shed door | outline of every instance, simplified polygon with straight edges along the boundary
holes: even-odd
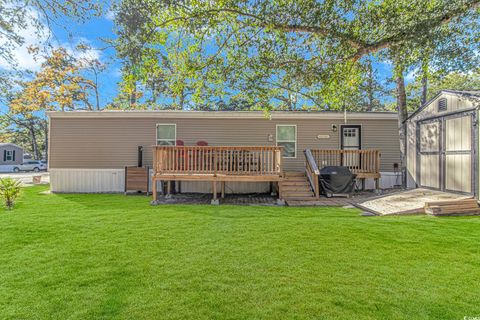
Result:
[[[419,170],[419,186],[433,188],[445,191],[450,191],[474,194],[474,151],[475,153],[474,144],[473,113],[461,113],[455,115],[440,117],[429,121],[419,122],[418,132],[418,159],[417,163]]]
[[[425,122],[419,124],[419,154],[420,178],[420,186],[425,187],[440,189],[441,155],[441,136],[442,124],[441,120],[436,120],[434,121]]]
[[[445,190],[468,193],[472,193],[472,162],[473,158],[472,145],[472,115],[465,116],[445,118],[445,147],[443,151],[445,162],[445,177],[444,186]]]

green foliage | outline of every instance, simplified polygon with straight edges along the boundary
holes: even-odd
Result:
[[[451,72],[446,74],[441,71],[430,73],[428,77],[428,91],[427,100],[430,99],[442,90],[480,90],[480,69],[477,68],[466,73],[460,72]],[[414,81],[406,86],[408,108],[410,112],[418,109],[421,105],[422,85],[421,80],[417,76]]]
[[[187,97],[194,105],[208,105],[220,98],[226,102],[233,98],[248,101],[250,105],[262,108],[267,106],[288,109],[308,108],[335,109],[359,109],[357,103],[366,91],[380,93],[378,86],[368,77],[368,56],[375,55],[380,59],[395,59],[395,73],[399,75],[415,65],[430,65],[440,68],[466,68],[472,64],[466,53],[478,46],[478,16],[475,11],[479,1],[471,0],[447,1],[443,0],[349,1],[272,1],[268,0],[250,1],[151,1],[125,0],[117,7],[118,43],[119,56],[126,61],[126,72],[134,72],[134,82],[146,89],[145,101],[170,100],[172,106],[182,108]],[[374,109],[375,97],[370,96],[364,108]]]
[[[21,182],[18,180],[10,178],[4,178],[0,180],[0,197],[4,203],[6,209],[9,210],[13,209],[14,206],[17,199],[20,195],[21,191]]]

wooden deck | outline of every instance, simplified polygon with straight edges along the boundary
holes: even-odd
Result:
[[[167,182],[167,195],[171,194],[171,181],[207,181],[212,183],[213,197],[212,203],[218,203],[217,196],[220,192],[222,199],[225,195],[225,182],[272,182],[277,184],[279,200],[317,201],[320,197],[319,175],[320,169],[326,166],[346,166],[361,179],[371,178],[375,179],[377,189],[380,176],[380,154],[378,150],[332,150],[310,149],[305,150],[305,172],[284,172],[282,154],[282,148],[275,146],[153,146],[153,170],[152,185],[153,201],[157,202],[157,181]]]
[[[157,201],[156,181],[212,181],[213,197],[212,203],[217,203],[217,183],[220,182],[220,193],[224,198],[225,190],[225,182],[229,181],[250,182],[281,182],[283,173],[281,147],[261,146],[153,146],[154,172],[152,179],[153,184],[152,191],[154,196],[152,200]],[[167,183],[168,188],[171,183]],[[167,190],[168,195],[171,190]]]

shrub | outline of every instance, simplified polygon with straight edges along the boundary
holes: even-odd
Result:
[[[17,198],[19,197],[21,189],[21,182],[18,180],[10,178],[3,178],[5,179],[0,179],[0,196],[4,203],[7,210],[13,209],[13,207]]]

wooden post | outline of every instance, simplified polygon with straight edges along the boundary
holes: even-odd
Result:
[[[212,185],[213,193],[213,197],[211,203],[213,205],[218,205],[219,203],[219,201],[217,197],[217,184],[216,180],[213,180]]]
[[[277,204],[280,205],[285,205],[285,202],[283,198],[282,183],[281,181],[278,181],[278,195]]]
[[[155,177],[153,177],[152,182],[152,187],[153,203],[155,204],[157,200],[157,181]]]
[[[171,184],[172,184],[170,180],[168,180],[167,182],[166,180],[167,186],[167,192],[166,196],[167,198],[171,198],[172,194],[171,196]]]
[[[221,197],[222,199],[225,198],[225,181],[222,181],[221,184]]]

